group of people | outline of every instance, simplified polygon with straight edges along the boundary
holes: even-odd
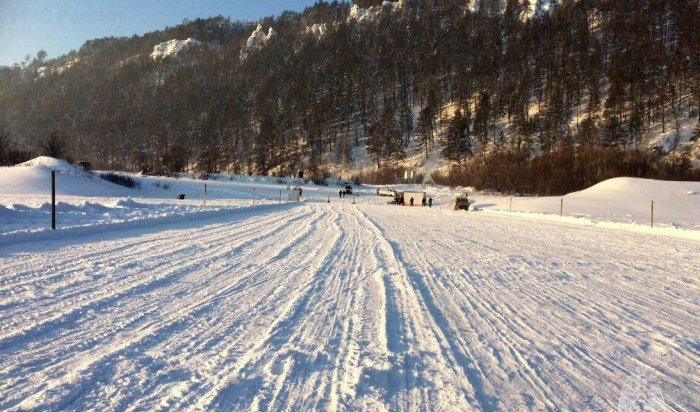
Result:
[[[395,204],[401,206],[406,206],[404,194],[400,193],[401,194],[396,194],[394,201]],[[427,198],[424,194],[421,201],[422,207],[424,207],[428,204],[428,207],[432,207],[432,205],[433,201],[431,196],[426,199]],[[414,206],[414,198],[410,196],[409,203],[410,206]]]

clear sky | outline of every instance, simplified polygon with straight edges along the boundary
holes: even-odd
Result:
[[[23,60],[27,54],[34,56],[38,50],[46,50],[50,59],[79,48],[86,40],[111,36],[129,36],[148,32],[179,24],[184,19],[204,18],[219,15],[229,17],[233,20],[256,20],[262,17],[279,14],[285,10],[300,11],[317,1],[313,0],[124,0],[0,0],[0,65],[8,66]]]

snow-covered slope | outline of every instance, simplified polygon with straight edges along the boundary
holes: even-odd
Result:
[[[600,183],[588,189],[561,197],[513,197],[491,196],[485,195],[477,196],[483,208],[555,214],[560,214],[561,199],[564,199],[563,208],[564,214],[568,216],[576,216],[594,220],[634,223],[649,225],[651,218],[651,202],[654,201],[654,218],[656,226],[668,226],[692,229],[700,229],[700,182],[675,182],[633,178],[615,178]]]
[[[73,165],[65,161],[42,156],[13,167],[0,167],[0,196],[15,196],[20,195],[49,197],[51,190],[50,172],[54,169],[57,173],[57,194],[64,196],[82,196],[86,197],[103,196],[126,196],[131,193],[128,189],[100,179],[85,171],[81,167]]]
[[[196,47],[202,44],[196,39],[192,38],[188,38],[184,40],[179,40],[175,39],[164,42],[154,46],[153,50],[150,56],[153,60],[167,57],[171,57],[175,56],[182,50],[189,47]]]

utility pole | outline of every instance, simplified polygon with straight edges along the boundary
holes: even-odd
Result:
[[[51,182],[52,204],[52,218],[51,229],[54,230],[56,229],[56,193],[55,180],[56,172],[52,170],[51,173]]]

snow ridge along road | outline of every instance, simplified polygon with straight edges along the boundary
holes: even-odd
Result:
[[[669,410],[693,410],[700,402],[698,372],[700,365],[700,242],[497,215],[375,205],[352,205],[348,203],[284,205],[205,218],[199,222],[171,222],[138,230],[120,230],[70,239],[31,242],[0,248],[0,410],[469,410],[613,410],[637,377],[660,391]]]

